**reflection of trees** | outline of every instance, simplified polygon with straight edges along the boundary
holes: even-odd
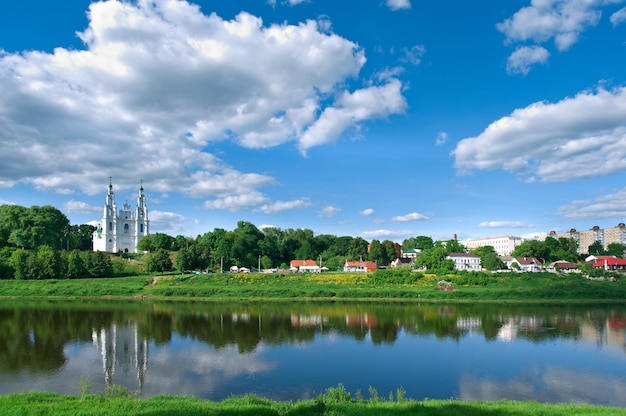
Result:
[[[57,369],[65,364],[64,346],[70,341],[90,341],[94,323],[105,325],[111,322],[114,316],[113,312],[104,313],[98,310],[78,312],[51,305],[43,306],[32,304],[12,307],[7,302],[0,310],[0,366],[0,372],[13,372],[27,369],[33,372],[41,372]]]
[[[136,323],[140,337],[158,344],[170,343],[174,330],[181,337],[200,341],[217,349],[236,345],[240,353],[254,352],[261,343],[270,345],[311,343],[316,336],[331,334],[363,341],[369,338],[374,345],[395,343],[401,331],[416,336],[432,336],[457,340],[470,333],[483,335],[487,340],[499,339],[501,330],[515,330],[509,340],[524,338],[536,343],[562,338],[581,339],[583,325],[588,331],[587,339],[595,334],[604,343],[602,335],[626,326],[626,310],[622,307],[545,306],[533,305],[467,304],[444,305],[361,303],[221,303],[147,303],[137,302],[120,304],[103,302],[85,303],[74,302],[44,303],[5,302],[0,308],[0,372],[13,372],[26,369],[34,372],[47,371],[59,368],[66,362],[64,348],[68,342],[91,342],[93,329],[108,328],[113,324]]]

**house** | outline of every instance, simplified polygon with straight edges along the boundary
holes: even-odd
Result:
[[[319,273],[321,270],[314,260],[292,260],[290,263],[290,270],[294,271],[303,272],[312,272]]]
[[[550,264],[550,265],[546,268],[552,271],[559,271],[565,273],[574,272],[579,271],[574,263],[563,260],[559,260]]]
[[[601,256],[606,258],[596,260],[593,264],[593,268],[603,268],[606,270],[626,270],[626,260],[621,258],[605,256]]]
[[[412,266],[415,260],[414,258],[403,257],[399,257],[392,261],[391,266],[393,268],[403,267],[407,268]]]
[[[374,272],[377,270],[377,266],[375,262],[371,262],[359,260],[360,261],[346,261],[344,265],[344,272]]]
[[[449,254],[446,258],[447,260],[451,260],[454,262],[454,266],[456,270],[478,271],[482,270],[480,262],[480,256],[468,253],[453,253],[455,252]]]
[[[537,259],[538,258],[532,257],[512,257],[506,260],[507,267],[510,269],[515,268],[511,266],[516,263],[519,271],[524,272],[538,272],[542,270],[542,262]]]
[[[403,250],[401,251],[401,255],[398,257],[404,258],[415,259],[421,254],[422,250],[420,249],[409,249],[405,251]]]

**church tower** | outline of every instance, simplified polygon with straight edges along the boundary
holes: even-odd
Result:
[[[112,182],[110,177],[110,181],[103,211],[103,217],[101,221],[93,235],[93,251],[102,251],[114,253],[119,252],[138,252],[137,247],[138,242],[145,236],[149,234],[149,228],[148,211],[143,188],[143,184],[141,184],[137,201],[137,206],[134,213],[127,202],[123,204],[123,208],[118,211],[113,190]]]

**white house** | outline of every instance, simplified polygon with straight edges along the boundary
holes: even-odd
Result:
[[[146,203],[143,186],[141,184],[137,200],[137,205],[133,213],[128,203],[124,203],[123,208],[118,211],[111,182],[110,182],[103,211],[103,216],[95,231],[92,236],[93,246],[93,250],[113,253],[120,252],[138,252],[137,245],[143,237],[149,234],[149,230],[148,209]]]
[[[473,250],[480,247],[489,246],[493,247],[496,253],[500,256],[510,255],[516,247],[520,245],[523,241],[521,237],[517,237],[510,235],[505,236],[500,236],[465,240],[463,243],[464,247],[469,250]]]
[[[476,255],[468,253],[453,253],[455,252],[449,254],[446,258],[448,260],[453,260],[455,269],[460,271],[464,270],[471,271],[478,271],[482,270],[480,262],[480,257]]]

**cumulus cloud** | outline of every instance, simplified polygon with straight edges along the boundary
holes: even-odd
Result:
[[[13,202],[4,200],[0,199],[0,205],[17,205]]]
[[[610,194],[599,196],[593,199],[583,200],[576,200],[559,208],[557,212],[565,218],[573,220],[612,219],[620,220],[626,217],[626,188],[625,188]]]
[[[386,4],[390,9],[394,11],[401,10],[407,10],[411,8],[411,5],[410,0],[386,0]]]
[[[617,0],[532,0],[531,5],[520,9],[511,17],[504,20],[496,25],[497,29],[506,36],[506,42],[510,44],[530,42],[536,45],[552,40],[559,51],[567,50],[578,41],[580,34],[590,27],[597,25],[602,14],[601,8]],[[514,52],[517,56],[511,55],[507,67],[510,73],[528,73],[531,63],[545,62],[548,58],[547,51],[542,47],[543,51],[533,46],[528,49],[518,49]],[[526,65],[519,65],[526,61]],[[534,59],[529,63],[528,59]]]
[[[121,190],[135,185],[129,182],[141,178],[159,193],[180,192],[195,198],[218,198],[207,202],[206,207],[232,209],[253,203],[268,204],[267,198],[260,194],[260,188],[274,183],[273,178],[252,172],[238,172],[205,150],[212,141],[229,140],[249,149],[261,149],[292,142],[302,151],[340,139],[346,131],[372,119],[403,112],[406,105],[399,79],[363,80],[364,88],[349,90],[346,80],[357,78],[366,60],[362,49],[354,42],[327,31],[313,19],[299,24],[266,24],[259,18],[244,11],[231,20],[203,14],[198,6],[181,0],[150,0],[135,2],[113,0],[89,5],[89,26],[78,34],[85,47],[81,50],[56,49],[51,53],[32,51],[0,54],[0,148],[12,158],[0,158],[0,186],[9,187],[21,182],[67,194],[79,190],[87,194],[96,194],[109,175],[120,179],[115,183]]]
[[[610,20],[612,24],[614,27],[623,22],[626,21],[626,7],[625,7],[615,12],[610,16]]]
[[[97,213],[102,211],[102,207],[95,206],[79,201],[71,200],[66,202],[64,206],[65,211],[69,213],[86,214],[92,214]]]
[[[407,222],[414,221],[427,220],[428,218],[427,216],[415,212],[404,215],[392,217],[394,218],[390,219],[395,222]]]
[[[371,208],[367,208],[359,212],[360,215],[365,216],[370,216],[374,214],[375,212],[375,210]]]
[[[517,221],[486,221],[479,224],[479,227],[486,228],[526,228],[533,227],[533,225],[527,224]]]
[[[340,209],[336,207],[332,206],[327,206],[319,212],[318,211],[318,216],[321,217],[328,217],[328,218],[332,217],[336,215],[340,212]]]
[[[511,54],[507,60],[507,72],[510,74],[520,74],[527,75],[530,71],[531,66],[537,64],[545,64],[550,54],[546,49],[540,46],[523,46],[518,48]]]
[[[263,205],[259,207],[257,211],[269,214],[283,211],[295,209],[308,207],[312,205],[310,201],[305,198],[289,201],[276,201],[272,203]]]
[[[480,135],[461,140],[452,154],[455,159],[455,166],[459,174],[467,174],[476,169],[485,170],[502,169],[518,175],[522,180],[532,181],[538,178],[544,182],[563,181],[614,174],[626,170],[626,88],[622,87],[611,91],[600,89],[594,92],[586,91],[554,103],[538,102],[514,111],[509,115],[490,124]]]

